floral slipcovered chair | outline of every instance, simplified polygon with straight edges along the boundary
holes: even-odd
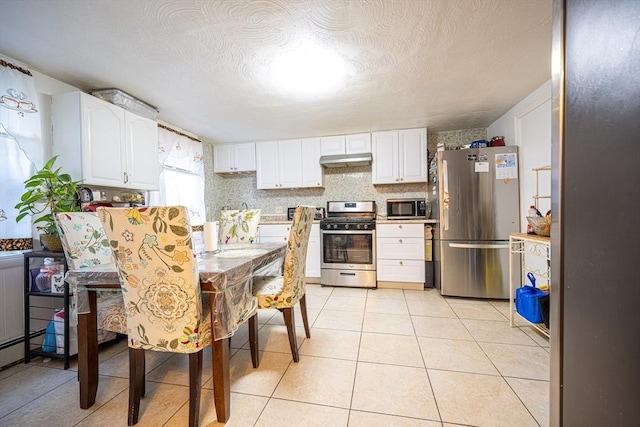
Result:
[[[90,212],[69,212],[65,213],[55,213],[56,224],[61,240],[67,263],[70,269],[80,269],[114,262],[104,230],[97,214]],[[114,338],[115,336],[104,331],[126,334],[126,319],[124,305],[119,291],[99,291],[97,295],[97,312],[98,339],[100,343]]]
[[[288,240],[284,264],[284,274],[276,277],[257,277],[254,281],[253,291],[258,300],[259,309],[279,309],[283,314],[288,333],[290,346],[294,362],[299,362],[299,357],[295,329],[293,310],[294,305],[299,301],[305,330],[306,337],[310,339],[310,334],[307,315],[305,293],[305,272],[307,251],[311,227],[314,219],[315,207],[307,206],[298,206],[295,212]]]
[[[189,425],[198,425],[202,367],[202,349],[211,344],[212,330],[208,305],[202,302],[197,265],[192,245],[191,226],[186,208],[182,206],[130,208],[99,208],[97,212],[104,227],[117,265],[120,283],[126,309],[130,368],[128,425],[137,424],[141,396],[144,394],[144,355],[146,350],[189,354],[189,382],[190,386]]]
[[[240,243],[255,243],[257,238],[257,232],[261,213],[261,209],[250,209],[246,210],[222,210],[220,216],[220,235],[221,245],[226,245]]]

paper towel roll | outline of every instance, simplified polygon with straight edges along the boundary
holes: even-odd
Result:
[[[204,227],[204,244],[206,252],[212,252],[218,250],[218,221],[212,222],[205,222]]]

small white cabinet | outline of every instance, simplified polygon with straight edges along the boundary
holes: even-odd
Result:
[[[313,224],[311,229],[307,252],[307,257],[305,270],[307,278],[320,278],[321,259],[320,246],[320,233],[319,224]],[[260,243],[276,243],[287,242],[291,228],[291,224],[261,224],[259,228],[259,235],[258,239]]]
[[[377,274],[378,288],[395,288],[420,290],[424,288],[425,279],[424,226],[420,224],[377,224],[376,248],[377,252]]]
[[[251,172],[256,170],[256,166],[255,143],[242,143],[240,144],[234,144],[218,145],[214,146],[214,173],[230,173]]]
[[[372,170],[372,184],[399,184],[421,182],[428,182],[427,147],[427,135],[426,128],[395,130],[372,133],[372,153],[373,157]]]
[[[320,138],[321,142],[321,154],[324,155],[349,154],[362,153],[367,153],[371,152],[371,133],[362,133],[360,134],[345,135],[322,137]]]
[[[275,141],[271,141],[256,143],[256,151],[257,189],[276,189],[300,187],[302,182],[301,151],[301,142],[298,138],[293,140]]]
[[[159,186],[159,177],[157,123],[153,120],[138,116],[117,106],[82,92],[70,92],[53,96],[53,154],[59,155],[57,164],[61,166],[76,180],[82,180],[83,184],[142,190],[157,190]]]
[[[301,140],[301,154],[302,176],[302,187],[324,187],[324,168],[320,165],[319,161],[321,154],[321,149],[320,138],[305,138]]]

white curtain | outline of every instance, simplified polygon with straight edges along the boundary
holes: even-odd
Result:
[[[17,224],[15,220],[18,211],[13,208],[20,201],[20,197],[24,190],[24,181],[43,166],[43,160],[44,150],[42,145],[40,116],[35,81],[28,71],[12,63],[7,59],[0,56],[0,126],[0,173],[0,238],[28,238],[32,236],[31,222],[26,219]]]
[[[160,191],[149,192],[149,205],[182,205],[188,207],[192,226],[204,224],[206,218],[204,196],[204,182],[203,149],[202,143],[162,128],[158,128],[159,160],[161,165],[160,186]]]

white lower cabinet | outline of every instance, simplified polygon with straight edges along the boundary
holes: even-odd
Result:
[[[320,250],[320,233],[319,224],[313,224],[311,230],[307,253],[306,267],[305,271],[308,278],[320,278],[321,255]],[[261,224],[259,228],[258,239],[259,243],[274,243],[287,242],[291,228],[291,224]]]
[[[306,269],[306,277],[318,278],[318,282],[321,274],[321,255],[320,232],[319,224],[313,224],[311,229],[307,252]]]
[[[425,281],[424,226],[420,224],[378,224],[376,228],[377,274],[378,288],[423,289]]]

